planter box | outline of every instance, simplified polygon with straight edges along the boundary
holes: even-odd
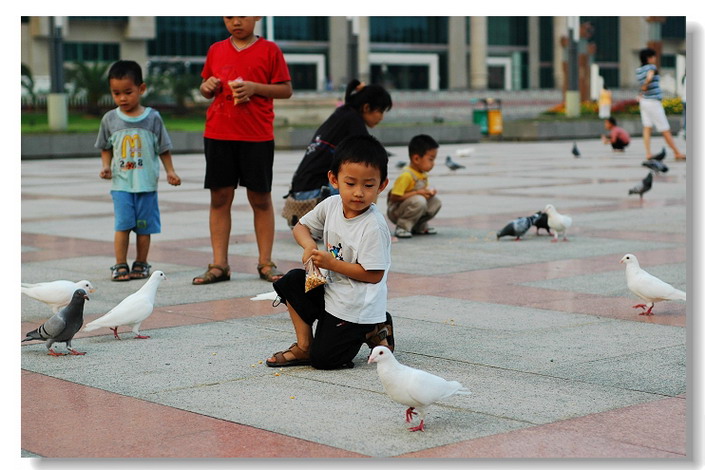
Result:
[[[598,118],[593,119],[542,121],[544,120],[527,120],[505,121],[502,137],[505,140],[526,140],[530,141],[551,140],[567,140],[591,138],[598,138],[606,132],[603,120]],[[643,129],[639,116],[632,118],[622,118],[617,120],[618,125],[626,130],[633,137],[642,135]],[[671,115],[668,119],[673,135],[681,130],[681,117]],[[654,132],[654,137],[661,134]]]

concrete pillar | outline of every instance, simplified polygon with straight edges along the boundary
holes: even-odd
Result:
[[[564,90],[566,89],[567,81],[566,69],[567,51],[564,47],[561,41],[561,38],[567,36],[567,18],[563,16],[553,16],[553,45],[554,49],[553,60],[554,84],[554,88]]]
[[[638,16],[621,16],[619,20],[619,86],[623,88],[637,88],[635,74],[635,70],[641,65],[638,54],[640,49],[645,47],[648,40],[648,35],[647,24],[644,17]]]
[[[327,72],[328,76],[335,90],[346,86],[348,81],[353,78],[351,72],[348,68],[348,55],[349,51],[348,36],[348,20],[343,16],[331,16],[329,19],[329,42]]]
[[[529,69],[528,82],[528,89],[538,89],[540,86],[540,28],[539,17],[533,16],[528,16],[528,64]]]
[[[369,24],[370,20],[368,16],[360,16],[358,25],[359,29],[358,40],[358,56],[357,60],[358,68],[358,78],[361,82],[370,83],[371,72],[370,69],[371,66],[369,58],[370,52],[370,28]]]
[[[467,25],[468,19],[464,16],[451,16],[449,19],[448,58],[448,89],[466,89],[468,86],[468,71],[467,48],[466,40],[467,34]]]
[[[488,85],[487,60],[487,17],[483,16],[473,16],[470,20],[470,83],[472,89],[486,89]]]
[[[49,93],[47,96],[47,110],[48,124],[50,129],[55,131],[66,130],[68,126],[68,95],[65,93]]]

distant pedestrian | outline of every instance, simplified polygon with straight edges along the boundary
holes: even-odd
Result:
[[[603,87],[599,94],[598,103],[598,113],[600,118],[605,119],[609,118],[611,116],[612,96],[612,92],[605,87]]]
[[[438,152],[439,144],[430,136],[423,134],[412,137],[408,145],[409,163],[398,177],[388,195],[388,202],[387,215],[391,222],[396,224],[395,236],[399,238],[410,238],[414,235],[427,235],[436,233],[436,229],[428,226],[428,222],[437,215],[441,207],[441,202],[437,195],[437,190],[429,186],[428,179],[428,173],[434,166]]]
[[[209,226],[213,261],[202,275],[195,277],[191,283],[198,285],[230,280],[231,273],[228,258],[228,252],[231,229],[231,208],[238,185],[247,188],[247,198],[253,211],[255,235],[259,254],[257,268],[260,278],[272,282],[283,276],[271,259],[275,232],[274,212],[271,195],[274,149],[273,121],[274,117],[273,99],[288,99],[292,94],[291,78],[283,54],[276,44],[254,34],[255,25],[262,17],[222,17],[230,38],[211,44],[201,75],[203,80],[199,90],[203,97],[213,100],[207,111],[204,139],[206,165],[205,186],[210,192]]]
[[[608,133],[601,136],[603,144],[611,144],[613,150],[623,152],[630,142],[630,134],[625,130],[617,125],[615,118],[611,117],[604,120],[604,126]]]
[[[111,268],[113,281],[149,278],[151,268],[147,260],[152,234],[161,232],[160,217],[157,194],[159,171],[158,157],[165,168],[168,183],[175,186],[180,185],[181,181],[174,169],[170,152],[172,144],[160,115],[156,110],[141,105],[141,97],[147,89],[143,81],[141,67],[135,61],[121,60],[113,64],[109,70],[108,77],[110,91],[117,108],[107,112],[102,119],[95,147],[101,150],[102,168],[100,178],[112,180],[111,191],[115,214],[115,228],[114,247],[116,262]],[[131,269],[127,263],[130,231],[136,232],[136,256]]]
[[[672,149],[676,160],[685,160],[686,156],[680,152],[672,136],[669,124],[662,103],[663,94],[660,85],[660,77],[656,64],[656,52],[650,48],[640,50],[641,67],[636,69],[636,78],[640,86],[639,97],[639,105],[643,129],[643,137],[647,160],[652,158],[650,141],[653,127],[662,134],[668,146]]]

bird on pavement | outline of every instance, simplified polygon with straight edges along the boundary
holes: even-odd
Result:
[[[547,213],[548,217],[548,225],[554,232],[552,242],[556,242],[558,239],[558,234],[563,233],[563,240],[567,242],[567,230],[572,224],[572,218],[567,215],[560,214],[552,204],[547,204],[544,209],[543,212]]]
[[[449,154],[446,158],[445,163],[448,168],[454,171],[458,169],[462,169],[466,167],[453,161],[450,155]]]
[[[653,173],[649,172],[645,178],[639,183],[629,190],[628,194],[630,195],[634,194],[638,194],[641,200],[643,198],[643,194],[647,192],[651,189],[653,182]]]
[[[386,394],[394,401],[409,407],[406,411],[406,422],[411,423],[417,410],[420,417],[420,425],[409,428],[410,431],[424,431],[424,422],[426,414],[426,408],[439,400],[447,398],[455,394],[468,395],[472,393],[456,381],[450,381],[422,370],[413,368],[399,363],[387,346],[376,346],[372,351],[367,364],[377,363],[377,372]]]
[[[642,166],[646,167],[656,172],[666,173],[670,170],[665,164],[658,160],[651,159],[642,162]]]
[[[533,224],[536,228],[536,235],[539,235],[539,229],[545,229],[548,233],[548,235],[552,235],[550,228],[548,225],[548,214],[539,210],[535,215],[539,216],[534,220]]]
[[[581,155],[578,148],[577,143],[578,142],[574,142],[571,153],[577,158]]]
[[[53,344],[59,342],[65,343],[68,351],[73,355],[84,355],[86,352],[80,352],[72,348],[71,342],[75,334],[79,331],[83,324],[83,313],[85,300],[89,300],[86,291],[82,289],[76,289],[69,304],[51,317],[36,329],[28,332],[22,342],[34,340],[42,340],[46,341],[46,347],[50,356],[62,356],[66,353],[58,353],[54,351]]]
[[[641,308],[642,312],[638,315],[653,315],[652,310],[656,302],[668,300],[679,300],[686,301],[686,292],[678,289],[645,271],[640,266],[637,257],[632,254],[625,254],[619,262],[626,265],[625,271],[626,275],[627,285],[630,291],[640,298],[647,302],[644,304],[638,304],[633,306],[633,308]]]
[[[68,305],[77,289],[83,289],[88,293],[92,293],[96,290],[88,280],[83,280],[76,282],[65,280],[52,281],[35,283],[21,283],[21,292],[29,297],[33,298],[46,304],[51,308],[53,313],[57,313],[62,308]]]
[[[538,213],[527,217],[520,217],[513,220],[506,224],[502,230],[498,231],[496,235],[498,240],[504,236],[516,236],[515,240],[519,241],[521,236],[523,235],[531,228],[535,221],[541,216]]]
[[[119,326],[125,325],[132,326],[132,330],[135,334],[137,339],[146,339],[150,336],[145,336],[140,334],[139,329],[141,323],[151,315],[153,311],[156,294],[157,289],[162,280],[166,280],[165,274],[161,271],[155,271],[144,285],[139,290],[125,298],[116,306],[104,315],[86,324],[84,331],[88,332],[103,327],[107,327],[112,330],[115,338],[120,339],[117,330]]]

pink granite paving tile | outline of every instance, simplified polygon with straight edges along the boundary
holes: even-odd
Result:
[[[447,445],[403,455],[402,457],[432,458],[686,458],[686,401],[681,398],[669,398],[577,418]]]
[[[23,370],[21,378],[22,397],[21,436],[21,448],[45,457],[64,458],[231,458],[342,458],[365,457],[359,454],[231,422],[205,416],[29,372]],[[46,416],[52,416],[50,427],[46,425]]]

